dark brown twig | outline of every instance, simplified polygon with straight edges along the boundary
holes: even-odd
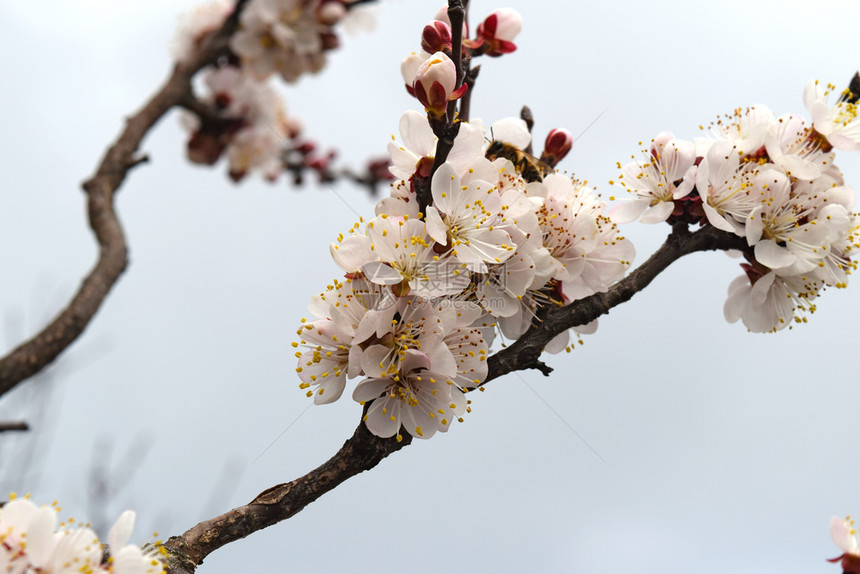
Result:
[[[21,421],[23,422],[12,422],[6,423],[0,422],[0,433],[4,432],[13,431],[26,431],[30,430],[28,423]]]
[[[431,184],[432,176],[445,161],[452,148],[459,129],[459,122],[455,122],[458,99],[448,103],[447,112],[443,119],[429,118],[431,127],[438,140],[436,147],[432,169],[429,178],[415,178],[414,184],[420,213],[426,213],[426,208],[431,202]],[[462,31],[465,18],[465,6],[463,0],[448,0],[448,15],[451,22],[452,36],[452,59],[457,73],[455,89],[459,89],[463,84],[465,77],[462,58]]]
[[[0,396],[52,363],[58,355],[81,335],[126,267],[128,251],[121,225],[114,208],[113,199],[129,170],[145,160],[136,155],[142,139],[161,117],[171,108],[186,100],[191,91],[191,78],[196,72],[227,54],[229,38],[237,27],[239,14],[248,0],[238,0],[234,11],[221,28],[206,40],[196,56],[189,61],[177,64],[168,80],[139,111],[128,119],[118,138],[105,154],[94,175],[82,184],[87,196],[89,222],[100,248],[96,265],[84,279],[79,289],[71,301],[49,325],[31,339],[21,344],[0,360]]]

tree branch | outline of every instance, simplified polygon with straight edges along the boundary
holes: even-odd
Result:
[[[411,443],[412,435],[405,434],[400,443],[394,438],[383,439],[369,433],[362,419],[353,435],[334,456],[318,468],[291,482],[274,486],[264,491],[248,504],[234,509],[222,515],[200,523],[179,536],[172,537],[163,544],[167,554],[168,574],[190,574],[211,553],[221,547],[295,515],[311,503],[349,478],[374,467],[386,457]]]
[[[114,196],[129,170],[144,161],[136,154],[142,139],[168,110],[187,99],[191,91],[190,80],[196,72],[229,53],[228,41],[238,24],[239,14],[248,0],[238,0],[234,11],[219,30],[210,35],[196,56],[190,61],[177,64],[168,80],[137,113],[130,117],[121,133],[105,154],[94,175],[82,184],[87,196],[88,219],[99,245],[99,258],[70,302],[49,325],[31,339],[21,344],[0,360],[0,397],[22,381],[34,375],[51,363],[81,335],[126,267],[128,260],[128,251],[121,225],[114,208]]]
[[[604,293],[597,293],[566,306],[551,308],[515,342],[488,359],[489,372],[484,384],[509,372],[531,368],[536,368],[547,374],[547,366],[538,360],[545,346],[556,336],[573,327],[587,324],[616,306],[629,300],[648,285],[655,277],[672,263],[683,256],[698,251],[740,249],[747,247],[744,239],[707,225],[692,234],[688,229],[686,222],[673,225],[673,230],[664,243],[651,257],[635,270]]]
[[[277,485],[261,493],[251,502],[193,527],[180,536],[171,537],[165,544],[169,574],[192,574],[209,554],[223,546],[295,515],[311,503],[349,478],[376,466],[381,460],[411,443],[412,437],[406,433],[399,444],[394,438],[383,439],[371,434],[362,421],[353,435],[331,459],[316,469],[289,483]],[[699,251],[722,249],[739,249],[745,246],[744,239],[707,226],[692,234],[682,222],[675,225],[665,243],[642,265],[605,293],[598,293],[568,306],[551,309],[517,341],[506,349],[490,357],[488,381],[515,370],[536,368],[547,374],[551,369],[538,360],[545,345],[555,336],[574,326],[587,323],[627,300],[646,286],[674,261],[687,254]]]

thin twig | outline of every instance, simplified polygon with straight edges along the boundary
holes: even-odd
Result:
[[[30,429],[28,423],[21,421],[23,422],[12,422],[6,423],[0,422],[0,433],[10,431],[29,431]]]
[[[455,121],[458,100],[454,100],[448,103],[446,116],[442,119],[428,118],[432,129],[438,140],[436,146],[433,165],[429,177],[425,178],[415,178],[414,183],[416,191],[416,196],[420,213],[426,213],[426,208],[431,202],[431,182],[433,174],[444,164],[452,148],[460,126],[459,121]],[[463,25],[465,20],[465,8],[463,0],[448,0],[448,15],[451,23],[452,35],[452,54],[451,58],[455,66],[456,74],[456,80],[455,89],[460,89],[465,79],[462,58]]]

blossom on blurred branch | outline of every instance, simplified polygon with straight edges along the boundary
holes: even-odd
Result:
[[[367,16],[354,2],[343,0],[251,0],[244,6],[239,19],[239,29],[230,40],[231,55],[203,71],[203,96],[193,97],[184,103],[187,111],[181,122],[190,133],[187,149],[189,159],[196,164],[213,165],[222,157],[227,157],[230,178],[238,182],[251,172],[258,172],[270,181],[275,181],[283,171],[293,172],[295,182],[301,182],[304,170],[317,171],[321,181],[334,181],[341,173],[331,168],[332,155],[327,158],[308,157],[304,143],[297,139],[301,130],[299,120],[287,116],[284,101],[267,80],[277,71],[286,82],[295,83],[302,75],[319,71],[325,65],[325,53],[339,46],[337,26],[354,19],[361,20]],[[188,60],[198,50],[206,36],[216,30],[232,12],[232,3],[215,2],[200,7],[183,17],[172,43],[172,53],[178,61]],[[371,160],[365,174],[355,175],[347,171],[342,172],[373,190],[380,180]]]

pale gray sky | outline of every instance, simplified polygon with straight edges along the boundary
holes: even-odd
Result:
[[[573,354],[547,358],[556,371],[549,379],[532,372],[507,375],[473,398],[473,413],[448,433],[413,445],[335,490],[292,519],[212,554],[199,572],[549,572],[837,573],[824,559],[838,554],[827,533],[831,514],[860,513],[860,459],[857,442],[860,389],[855,362],[860,286],[825,292],[809,325],[772,335],[752,335],[722,319],[726,288],[741,269],[722,253],[708,253],[680,260],[631,302],[615,309]],[[0,474],[0,489],[30,490],[38,501],[60,500],[66,512],[87,520],[86,478],[97,439],[114,442],[114,463],[142,436],[152,447],[107,514],[114,518],[128,505],[138,510],[141,541],[151,528],[168,537],[200,520],[247,501],[266,487],[293,479],[324,461],[351,435],[361,411],[349,400],[307,411],[258,461],[251,463],[309,404],[298,387],[290,341],[308,298],[340,273],[328,257],[328,243],[374,206],[364,193],[344,184],[334,190],[250,181],[232,185],[222,164],[214,169],[191,166],[184,158],[185,136],[172,113],[143,142],[153,163],[135,169],[119,193],[118,206],[131,248],[131,265],[86,333],[52,371],[56,390],[41,443],[42,473],[15,485]],[[718,114],[761,102],[778,112],[804,112],[800,93],[810,77],[843,85],[860,65],[856,1],[719,1],[695,2],[512,3],[526,18],[516,54],[483,62],[472,111],[489,122],[531,106],[539,139],[557,125],[579,132],[605,111],[561,165],[609,195],[617,161],[625,162],[648,139],[666,128],[687,139]],[[79,187],[122,124],[168,74],[167,43],[179,13],[195,1],[47,0],[0,5],[0,34],[5,44],[0,141],[0,310],[10,326],[18,321],[28,333],[68,298],[96,257]],[[402,88],[398,61],[417,47],[421,28],[438,8],[437,2],[394,0],[382,3],[375,33],[346,38],[325,72],[284,90],[291,113],[303,118],[309,135],[342,151],[342,160],[357,166],[372,152],[381,154],[404,109],[418,107]],[[668,232],[668,227],[631,224],[625,228],[643,262]],[[0,400],[0,419],[30,415],[35,400],[26,386]],[[31,438],[1,436],[3,472],[19,463]],[[860,185],[860,154],[837,156],[849,184]],[[473,0],[473,20],[501,5]],[[574,428],[607,461],[604,465],[569,427]],[[231,488],[218,488],[226,464]]]

